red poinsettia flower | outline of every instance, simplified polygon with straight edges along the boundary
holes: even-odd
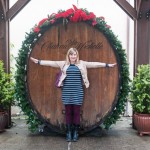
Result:
[[[62,17],[65,18],[66,18],[73,14],[74,12],[75,11],[71,8],[72,9],[69,9],[66,11],[62,13]]]
[[[50,22],[51,24],[55,23],[55,21],[59,18],[66,18],[68,17],[71,22],[77,22],[90,20],[92,21],[92,25],[95,26],[97,23],[95,14],[92,12],[91,12],[87,14],[86,11],[82,10],[83,9],[79,9],[74,5],[72,6],[74,7],[62,12],[58,12],[57,14],[53,13],[51,14],[49,18],[51,18]],[[40,26],[43,25],[44,22],[48,20],[48,18],[45,18],[43,19],[39,22],[37,27],[35,27],[34,32],[38,33],[40,30]],[[103,17],[99,17],[100,19],[105,20],[105,18]],[[110,28],[110,26],[106,25],[107,28]]]
[[[91,11],[89,15],[88,16],[89,21],[90,20],[95,18],[96,17],[94,13],[92,12]]]
[[[61,13],[57,13],[55,16],[56,19],[61,18],[63,13],[64,12],[59,12]]]
[[[39,27],[35,27],[34,30],[35,33],[38,33],[40,31]]]
[[[76,12],[78,9],[74,4],[73,7]]]
[[[87,12],[81,11],[80,16],[81,14],[81,18],[85,21],[88,20],[88,17],[86,13]]]
[[[52,24],[56,21],[53,19],[49,21],[51,22],[50,23]]]
[[[38,26],[40,26],[49,18],[45,18],[41,20],[38,24]]]
[[[96,20],[93,20],[92,25],[93,26],[95,26],[97,24]]]
[[[82,15],[83,11],[80,9],[78,9],[78,10],[74,12],[74,15],[69,19],[73,22],[78,22],[82,20],[83,19]]]

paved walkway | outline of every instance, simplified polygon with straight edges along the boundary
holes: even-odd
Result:
[[[29,132],[25,123],[25,120],[21,119],[13,119],[14,125],[13,127],[0,134],[0,150],[150,150],[150,136],[148,135],[141,137],[138,135],[136,130],[132,129],[131,122],[132,124],[132,118],[128,117],[123,117],[111,129],[100,137],[95,137],[91,136],[86,137],[84,136],[80,137],[79,141],[77,142],[67,142],[65,141],[65,137],[61,136],[52,136],[34,135]]]

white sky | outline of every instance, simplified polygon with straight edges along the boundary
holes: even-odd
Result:
[[[25,33],[30,31],[31,28],[41,20],[49,15],[53,13],[57,13],[58,10],[63,9],[61,10],[66,10],[70,8],[72,8],[72,3],[80,8],[87,8],[87,10],[94,13],[97,17],[101,16],[105,17],[107,24],[111,26],[111,28],[115,35],[118,35],[119,40],[122,42],[124,48],[126,48],[126,33],[124,32],[126,27],[127,16],[125,12],[112,0],[78,0],[78,6],[77,4],[77,0],[31,0],[17,15],[10,23],[10,41],[15,47],[15,51],[16,51],[21,47],[21,43],[25,40]],[[14,3],[18,0],[10,0],[10,8]]]

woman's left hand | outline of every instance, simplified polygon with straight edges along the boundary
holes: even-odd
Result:
[[[112,64],[108,64],[108,67],[113,67],[118,64],[116,63]]]

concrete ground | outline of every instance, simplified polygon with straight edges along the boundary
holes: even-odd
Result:
[[[81,136],[78,142],[67,142],[65,141],[65,137],[61,136],[46,136],[39,134],[31,134],[28,130],[27,126],[24,119],[16,118],[12,119],[14,126],[11,128],[2,133],[0,133],[0,150],[150,150],[150,137],[149,135],[145,135],[141,137],[138,135],[136,130],[132,129],[132,118],[130,117],[122,117],[111,129],[101,136],[97,137],[93,136]]]

